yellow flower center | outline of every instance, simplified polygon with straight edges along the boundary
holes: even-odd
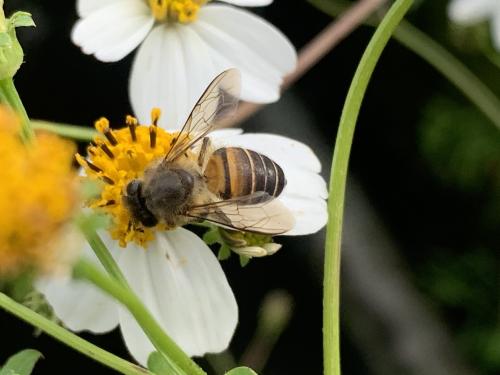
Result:
[[[170,21],[184,23],[189,23],[195,21],[197,17],[197,14],[201,6],[205,4],[208,0],[148,0],[152,13],[156,20],[160,22],[165,21]]]
[[[72,167],[74,144],[47,133],[37,133],[33,143],[27,146],[23,144],[18,136],[19,122],[16,116],[0,106],[0,268],[0,275],[13,276],[24,270],[34,268],[42,272],[50,271],[59,255],[58,251],[64,251],[53,246],[62,234],[77,207],[77,191],[76,176]]]
[[[134,242],[142,246],[152,239],[155,231],[172,229],[162,222],[154,227],[145,227],[131,216],[130,212],[123,202],[123,194],[129,182],[143,176],[145,171],[154,161],[164,157],[171,147],[171,142],[175,135],[167,132],[156,126],[160,115],[159,109],[152,109],[152,125],[138,125],[137,119],[131,116],[126,117],[127,127],[116,130],[110,130],[108,119],[102,118],[95,122],[95,127],[101,134],[95,138],[88,148],[88,160],[77,154],[77,160],[84,169],[89,178],[102,181],[102,188],[100,195],[89,201],[88,206],[109,215],[111,219],[111,224],[109,230],[112,238],[119,241],[120,246],[125,247],[128,242]]]

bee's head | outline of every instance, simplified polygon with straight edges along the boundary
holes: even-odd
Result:
[[[175,213],[187,203],[192,193],[194,184],[194,179],[192,175],[184,170],[178,169],[158,168],[145,179],[142,194],[147,208],[158,217],[163,217]]]

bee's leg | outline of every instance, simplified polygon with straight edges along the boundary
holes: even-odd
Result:
[[[209,137],[204,137],[202,141],[202,143],[199,154],[198,155],[198,164],[201,169],[203,167],[205,163],[205,159],[207,155],[207,152],[210,146],[210,141]]]

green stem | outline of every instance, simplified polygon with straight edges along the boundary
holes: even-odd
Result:
[[[111,276],[125,288],[130,289],[130,287],[125,277],[121,271],[118,265],[102,240],[99,236],[94,229],[87,228],[86,226],[81,226],[80,228],[94,252],[105,269]]]
[[[77,140],[86,141],[90,141],[99,133],[90,127],[86,127],[74,125],[57,123],[49,121],[39,120],[31,120],[31,124],[34,129],[38,130],[42,130],[51,132],[61,136]]]
[[[174,364],[187,374],[200,375],[206,375],[206,373],[188,356],[183,352],[171,338],[167,335],[138,298],[131,290],[130,288],[124,287],[116,280],[104,274],[90,262],[82,260],[74,267],[75,276],[88,280],[123,304],[127,308],[150,339],[152,343],[158,351],[168,358],[172,360]]]
[[[158,351],[165,356],[167,361],[171,360],[177,366],[186,371],[185,366],[190,369],[189,374],[205,374],[175,343],[162,329],[137,297],[130,287],[125,277],[111,254],[97,233],[92,229],[82,225],[81,229],[94,252],[105,269],[112,278],[110,279],[101,274],[95,267],[85,263],[81,266],[84,271],[85,278],[94,283],[99,287],[125,305],[134,316],[141,327]]]
[[[28,141],[32,139],[34,134],[31,128],[30,121],[25,109],[20,98],[16,89],[12,78],[7,78],[0,81],[0,90],[2,93],[1,97],[2,101],[9,105],[21,118],[21,136],[24,141]]]
[[[396,30],[393,35],[394,39],[425,60],[446,78],[472,102],[481,111],[500,129],[500,101],[490,88],[486,85],[458,59],[450,53],[442,46],[426,34],[408,22],[403,21]],[[346,9],[346,5],[340,5],[329,0],[309,0],[314,6],[333,17],[339,15],[342,11]],[[370,26],[375,26],[378,24],[372,18],[364,22]]]
[[[127,361],[94,345],[74,334],[48,319],[40,315],[26,307],[16,302],[4,294],[0,292],[0,307],[58,340],[72,348],[104,365],[113,369],[123,374],[132,375],[137,375],[152,374],[148,370]]]
[[[330,179],[330,187],[328,205],[328,211],[329,217],[326,235],[325,248],[323,317],[324,375],[340,375],[339,309],[340,291],[340,274],[341,240],[346,180],[350,153],[355,127],[362,101],[372,74],[383,50],[397,26],[412,4],[413,0],[397,0],[387,13],[377,29],[365,51],[358,66],[347,95],[339,125],[333,157]]]

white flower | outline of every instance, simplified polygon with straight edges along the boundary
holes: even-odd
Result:
[[[223,351],[229,344],[237,323],[237,304],[219,262],[205,243],[194,234],[182,228],[171,231],[155,232],[154,240],[147,243],[146,250],[131,242],[124,250],[105,233],[101,234],[102,239],[115,256],[122,271],[133,289],[163,328],[189,356],[199,356],[209,352]],[[279,135],[253,133],[243,134],[238,128],[211,132],[211,139],[216,148],[226,145],[245,147],[266,155],[282,167],[287,179],[287,185],[279,198],[295,216],[295,227],[286,235],[302,235],[317,232],[327,223],[326,199],[327,195],[326,183],[319,174],[321,166],[312,149],[301,143]],[[119,325],[129,352],[144,365],[153,347],[130,314],[92,286],[81,281],[57,279],[40,281],[38,286],[53,307],[56,314],[67,327],[75,331],[88,330],[95,333],[106,332]],[[280,245],[272,244],[263,248],[267,255],[278,250]],[[251,256],[257,256],[258,248],[247,248]],[[88,245],[85,253],[97,262]]]
[[[80,17],[72,32],[72,40],[87,54],[92,54],[100,60],[108,62],[120,60],[142,43],[134,59],[129,88],[132,107],[141,122],[147,122],[151,108],[159,107],[165,109],[164,126],[173,127],[189,113],[191,105],[215,75],[228,68],[237,67],[242,73],[242,100],[263,103],[277,101],[283,77],[294,69],[296,62],[296,52],[284,35],[269,23],[247,11],[225,4],[205,4],[206,0],[79,0],[77,4]],[[273,0],[225,0],[226,3],[243,6],[260,6],[269,4]],[[166,102],[170,107],[164,108]]]
[[[448,10],[448,15],[452,21],[465,25],[472,25],[485,20],[490,20],[491,34],[493,43],[496,49],[500,50],[500,0],[452,0],[449,5]]]
[[[205,243],[193,233],[181,228],[172,231],[156,234],[155,239],[147,244],[145,249],[132,243],[122,250],[105,232],[100,234],[104,242],[113,254],[131,287],[158,322],[180,347],[191,356],[200,356],[208,352],[221,352],[227,347],[236,327],[238,316],[236,301],[219,262]],[[130,313],[92,285],[80,280],[53,278],[38,281],[37,287],[46,297],[60,320],[70,329],[74,331],[86,330],[95,333],[103,333],[112,330],[119,324],[125,342],[130,352],[138,362],[145,365],[149,355],[154,349],[152,345]],[[85,256],[99,264],[88,244],[85,249]]]

